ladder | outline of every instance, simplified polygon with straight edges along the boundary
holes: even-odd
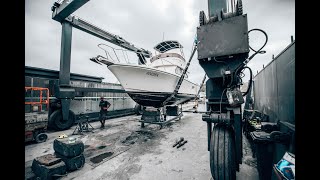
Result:
[[[201,84],[199,88],[199,90],[196,96],[197,97],[198,97],[201,91],[202,87],[203,86],[206,79],[206,74],[205,74]]]

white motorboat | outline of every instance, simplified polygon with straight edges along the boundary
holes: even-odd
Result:
[[[182,46],[178,41],[163,41],[155,46],[154,49],[160,54],[157,54],[151,58],[149,63],[142,65],[137,65],[117,63],[111,62],[99,55],[94,61],[102,62],[107,65],[109,70],[113,73],[130,97],[137,103],[143,106],[161,107],[163,102],[173,93],[185,67],[186,63],[183,53]],[[187,73],[182,83],[176,96],[169,101],[166,105],[177,105],[191,100],[195,98],[199,90],[199,85],[195,84],[188,80]],[[168,52],[173,50],[181,52]]]

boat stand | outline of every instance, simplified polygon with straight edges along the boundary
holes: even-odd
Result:
[[[143,125],[146,123],[152,124],[156,124],[160,125],[160,129],[162,129],[163,126],[172,121],[177,120],[181,120],[181,118],[183,115],[182,111],[177,106],[173,106],[173,107],[168,106],[165,108],[161,108],[145,107],[142,112],[141,120],[138,121],[141,122],[141,126],[142,128],[146,127]],[[168,119],[167,115],[168,116],[175,116],[172,118]]]
[[[85,132],[93,132],[94,128],[93,127],[89,122],[89,116],[85,116],[82,112],[81,114],[80,112],[79,119],[78,123],[75,129],[72,134],[73,135],[78,135],[78,134],[82,135],[84,131]]]

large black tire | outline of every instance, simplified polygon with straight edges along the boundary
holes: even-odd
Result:
[[[137,104],[136,104],[134,108],[134,110],[136,114],[137,115],[141,115],[142,113],[142,109],[141,105]]]
[[[52,130],[56,130],[57,128],[55,125],[54,121],[56,120],[52,118],[52,113],[51,113],[48,119],[48,129]]]
[[[50,115],[49,120],[49,126],[59,131],[68,129],[73,125],[75,121],[75,117],[76,117],[74,113],[70,110],[69,111],[69,115],[68,120],[63,120],[62,115],[62,110],[60,109],[55,111]]]
[[[55,130],[56,128],[54,124],[54,120],[53,122],[50,117],[53,112],[57,110],[61,109],[61,102],[58,101],[60,100],[55,99],[51,99],[53,100],[50,100],[49,110],[48,114],[49,113],[48,125],[48,129],[50,129]]]
[[[58,163],[48,166],[40,164],[38,161],[34,160],[33,160],[32,164],[32,168],[31,166],[33,173],[39,178],[37,179],[45,180],[49,180],[56,179],[58,178],[54,176],[56,175],[65,175],[66,173],[66,164],[62,161],[61,161]]]
[[[41,134],[37,134],[35,138],[35,140],[37,143],[41,143],[46,141],[48,137],[47,134],[43,133],[39,133]]]
[[[84,145],[82,141],[80,140],[76,140],[76,142],[69,142],[69,138],[65,138],[61,139],[55,139],[53,143],[53,145],[54,151],[61,155],[69,158],[73,157],[78,156],[83,153],[84,149]]]
[[[85,162],[85,158],[83,154],[80,154],[79,156],[68,158],[55,152],[56,157],[61,158],[61,159],[66,165],[67,171],[72,172],[70,171],[74,171],[80,169],[84,166]]]
[[[231,129],[222,124],[219,124],[214,126],[212,133],[210,147],[210,166],[212,177],[216,180],[235,180],[236,178],[236,167],[235,148],[235,144],[234,137],[233,137]]]

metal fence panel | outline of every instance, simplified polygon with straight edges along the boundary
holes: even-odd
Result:
[[[295,124],[295,46],[294,44],[276,59],[275,63],[277,68],[278,88],[279,119],[282,121],[288,122],[292,124]]]
[[[261,71],[254,77],[254,108],[268,115],[271,122],[275,122],[279,120],[292,123],[293,125],[295,122],[295,44],[294,42],[291,44],[270,63]]]

